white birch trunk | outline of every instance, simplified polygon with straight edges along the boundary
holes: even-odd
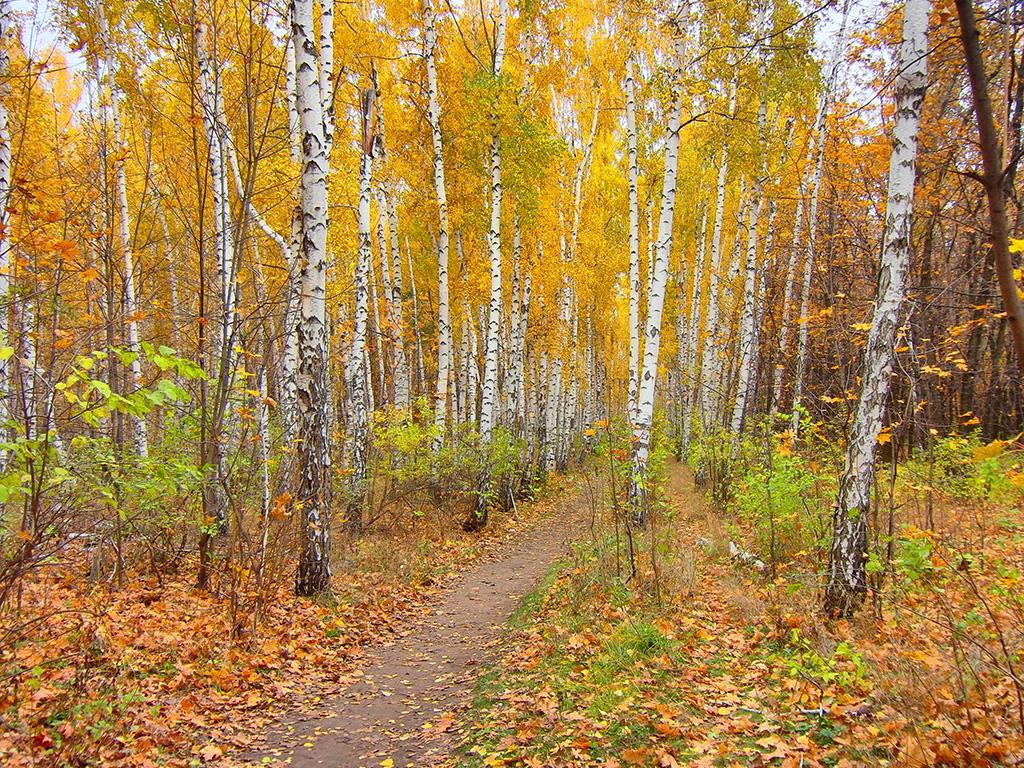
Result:
[[[413,325],[415,341],[415,356],[418,386],[421,392],[425,386],[426,377],[425,377],[422,335],[420,330],[418,296],[412,255],[408,235],[405,239],[408,274],[412,306]],[[410,370],[410,397],[415,391]]]
[[[629,211],[629,355],[627,419],[630,426],[636,422],[636,407],[639,384],[640,329],[639,309],[641,288],[639,264],[639,210],[638,187],[638,157],[636,119],[634,70],[632,58],[627,60],[626,83],[626,100],[628,164]]]
[[[428,96],[427,119],[430,127],[433,156],[433,177],[438,210],[439,225],[437,250],[438,256],[438,344],[434,423],[443,432],[448,421],[449,399],[448,382],[451,377],[452,335],[449,283],[449,254],[450,232],[440,120],[439,92],[436,67],[437,47],[436,14],[432,0],[423,0],[424,28],[424,43],[427,74]],[[440,447],[440,439],[435,445],[435,450]]]
[[[799,245],[802,235],[805,186],[802,179],[799,184],[796,205],[793,240],[789,252],[783,302],[781,313],[778,347],[778,358],[773,372],[772,399],[771,414],[778,414],[778,405],[781,401],[785,367],[785,360],[788,349],[793,301],[795,289],[795,282]]]
[[[105,8],[100,7],[98,15],[105,54],[105,79],[115,155],[115,190],[117,198],[118,216],[117,237],[124,265],[124,290],[122,304],[127,346],[136,355],[128,367],[128,388],[133,391],[139,386],[142,376],[138,323],[139,308],[136,295],[134,259],[131,246],[130,217],[127,199],[127,184],[125,166],[125,150],[123,144],[118,90],[114,78],[114,63],[113,48],[109,33]],[[132,443],[137,454],[144,459],[148,454],[148,442],[144,417],[130,418]]]
[[[666,130],[665,161],[657,244],[650,293],[648,297],[646,326],[642,368],[639,385],[636,416],[633,431],[629,495],[631,517],[634,523],[641,526],[645,525],[649,517],[648,490],[648,460],[654,411],[663,308],[667,284],[672,243],[682,105],[681,79],[684,54],[681,29],[674,29],[675,56],[671,84],[672,91]],[[685,24],[689,15],[689,4],[684,4],[679,24]]]
[[[408,411],[411,404],[410,395],[410,376],[408,360],[405,348],[405,326],[403,300],[402,262],[398,231],[398,222],[394,194],[386,197],[386,203],[391,252],[392,266],[390,278],[389,319],[389,335],[392,345],[393,353],[394,405],[398,408]]]
[[[326,144],[326,156],[329,163],[333,147],[334,129],[334,56],[333,49],[334,27],[334,0],[320,0],[319,69],[317,76],[321,102],[321,108]]]
[[[369,411],[372,407],[369,402],[371,395],[368,338],[372,261],[371,228],[371,190],[373,159],[376,141],[370,123],[376,91],[375,82],[362,93],[362,108],[363,130],[360,154],[359,189],[357,216],[357,238],[358,246],[354,288],[355,307],[353,321],[353,333],[347,373],[350,423],[348,437],[350,456],[350,475],[347,523],[353,530],[360,530],[363,499],[368,472]]]
[[[759,179],[755,184],[753,194],[754,198],[748,207],[747,220],[747,241],[744,264],[743,301],[738,343],[740,355],[736,393],[730,427],[733,437],[733,449],[738,450],[740,436],[744,423],[750,384],[753,379],[753,365],[756,351],[755,318],[756,293],[758,276],[757,267],[757,227],[763,200],[763,180]]]
[[[820,184],[822,176],[825,136],[820,134],[810,187],[810,199],[803,275],[801,282],[797,359],[796,370],[794,375],[791,426],[794,436],[799,436],[802,413],[803,381],[806,369],[810,319],[810,297],[816,253],[816,239],[818,219],[818,205],[820,197]]]
[[[296,68],[294,44],[293,37],[289,34],[287,38],[285,50],[285,97],[288,116],[288,128],[290,157],[295,166],[301,162],[302,154],[302,149],[300,145],[300,135],[299,118],[296,103]]]
[[[758,281],[758,266],[757,249],[759,220],[764,200],[763,192],[767,174],[767,155],[762,155],[760,172],[753,185],[751,201],[747,213],[747,242],[744,263],[743,301],[738,339],[740,357],[738,369],[737,385],[730,427],[733,438],[733,452],[738,451],[741,433],[743,429],[752,381],[756,387],[756,376],[757,336],[755,323]],[[761,146],[768,146],[767,125],[767,99],[761,98],[758,119],[758,130]],[[758,40],[763,39],[767,33],[765,20],[767,7],[763,6],[759,15],[758,27]],[[759,45],[761,64],[761,76],[764,77],[764,45]]]
[[[284,310],[282,318],[283,345],[281,361],[280,404],[285,444],[291,445],[297,437],[298,423],[298,387],[297,380],[299,361],[298,334],[298,314],[301,297],[302,268],[301,249],[301,211],[296,211],[292,222],[291,251],[292,257],[285,263],[288,272],[284,288],[285,294]]]
[[[300,185],[301,237],[301,291],[298,306],[297,331],[298,343],[297,396],[298,423],[296,447],[298,482],[295,497],[301,511],[301,548],[295,586],[298,595],[311,595],[329,589],[331,579],[330,558],[331,502],[332,478],[329,435],[328,338],[326,303],[326,280],[328,264],[327,241],[329,222],[328,196],[329,140],[326,134],[321,91],[318,79],[319,66],[314,33],[313,0],[290,0],[290,22],[296,60],[296,98],[302,151]]]
[[[508,382],[507,387],[509,403],[507,416],[517,438],[524,435],[525,385],[525,343],[528,319],[530,288],[530,276],[528,270],[524,276],[522,261],[522,246],[521,231],[518,216],[513,219],[513,270],[512,277],[510,362],[508,368]]]
[[[688,454],[693,432],[691,424],[694,406],[699,394],[700,371],[699,367],[699,335],[702,312],[702,276],[705,270],[707,211],[706,207],[702,206],[701,218],[698,232],[693,274],[691,283],[690,308],[687,337],[687,358],[683,371],[685,378],[686,390],[683,403],[681,447],[681,457],[685,460]]]
[[[911,229],[919,123],[927,85],[927,40],[930,0],[908,0],[904,6],[903,35],[899,73],[896,80],[896,99],[883,246],[874,314],[865,353],[865,364],[859,401],[847,449],[846,461],[833,521],[833,539],[824,606],[827,613],[834,617],[849,617],[864,599],[867,589],[865,566],[868,554],[868,523],[877,439],[882,429],[893,366],[895,342],[910,261]]]
[[[498,394],[498,365],[502,304],[502,274],[500,228],[502,197],[500,142],[496,115],[491,145],[490,166],[491,177],[490,184],[491,201],[490,210],[490,225],[488,233],[488,246],[491,279],[481,403],[480,428],[481,440],[486,444],[490,439],[496,418]],[[504,58],[507,21],[507,0],[499,0],[493,67],[492,71],[496,88],[501,75]]]
[[[711,247],[707,308],[706,331],[702,358],[700,407],[702,424],[707,429],[717,422],[717,411],[716,406],[722,387],[719,375],[721,360],[722,331],[719,327],[721,270],[722,266],[722,232],[724,223],[726,182],[727,178],[729,145],[727,140],[722,149],[716,191],[716,205]],[[736,103],[736,84],[734,80],[730,93],[729,115],[734,115]]]
[[[383,342],[384,330],[381,323],[380,310],[377,291],[377,278],[372,252],[368,264],[368,281],[370,314],[373,321],[371,332],[376,353],[371,359],[371,363],[375,362],[376,374],[376,381],[378,382],[381,404],[389,400],[385,367],[385,356]],[[384,246],[383,219],[379,217],[378,234],[380,246]],[[377,389],[371,385],[368,391],[376,399]],[[368,408],[371,413],[375,408],[375,404],[371,403]],[[386,251],[382,256],[382,262],[386,262]],[[370,380],[372,385],[373,378],[371,375]]]
[[[284,307],[282,318],[283,346],[281,360],[280,387],[280,407],[285,445],[291,445],[297,436],[298,423],[297,384],[298,358],[298,309],[301,293],[301,265],[300,254],[302,217],[301,210],[296,210],[292,218],[288,253],[285,263],[288,272],[285,286]],[[298,167],[302,161],[302,149],[300,145],[300,129],[296,95],[297,83],[296,70],[297,66],[293,36],[289,33],[285,52],[286,102],[288,107],[289,143],[292,162]]]
[[[652,199],[648,205],[648,222],[649,228],[648,247],[646,269],[646,295],[648,298],[653,287],[654,275],[654,264],[656,256],[657,234],[657,229],[658,223],[655,214],[655,203]]]

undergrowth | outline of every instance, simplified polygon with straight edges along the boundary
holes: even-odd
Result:
[[[532,596],[513,629],[511,650],[481,683],[475,703],[465,717],[459,766],[699,766],[1012,765],[1024,760],[1024,662],[1024,601],[1021,583],[1024,554],[1020,455],[1012,442],[982,445],[974,436],[950,438],[908,462],[880,472],[871,527],[871,601],[854,620],[830,623],[818,618],[830,520],[841,457],[837,452],[769,433],[741,445],[723,461],[724,438],[711,447],[706,482],[715,477],[726,485],[703,496],[689,491],[685,468],[672,470],[652,531],[634,532],[635,569],[623,569],[624,547],[614,504],[605,498],[588,541],[578,546],[552,581]],[[759,572],[748,559],[729,557],[729,541],[764,558],[769,567]]]

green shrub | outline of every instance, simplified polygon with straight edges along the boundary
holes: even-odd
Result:
[[[738,475],[734,486],[733,511],[752,526],[755,536],[754,548],[761,559],[772,564],[789,559],[801,552],[823,546],[830,521],[829,513],[834,497],[834,484],[821,468],[800,454],[793,451],[785,434],[745,445],[742,454],[746,460],[738,465]]]
[[[933,444],[923,451],[919,451],[907,462],[902,475],[903,487],[908,491],[935,493],[962,501],[1001,506],[1019,504],[1024,498],[1024,459],[1020,444],[1012,440],[996,440],[987,444],[982,442],[978,431],[965,435],[952,434],[946,437],[935,437]]]

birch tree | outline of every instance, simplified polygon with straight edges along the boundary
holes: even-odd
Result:
[[[668,280],[670,254],[672,245],[681,120],[683,101],[681,81],[684,51],[682,26],[688,22],[690,3],[684,3],[677,17],[670,20],[673,39],[674,57],[672,64],[670,105],[667,114],[665,157],[657,242],[650,293],[648,297],[642,369],[640,374],[635,422],[632,429],[631,470],[629,486],[629,499],[631,516],[634,523],[641,526],[646,525],[649,516],[648,491],[648,460],[653,422],[661,332],[661,323]]]
[[[738,452],[741,433],[752,388],[756,388],[756,366],[757,338],[755,325],[758,279],[758,224],[764,201],[764,189],[768,172],[768,155],[765,151],[761,156],[758,171],[753,183],[746,224],[747,240],[744,259],[743,299],[738,340],[740,358],[737,368],[738,375],[730,429],[733,436],[733,452]],[[769,38],[772,0],[761,0],[758,6],[754,29],[758,66],[758,79],[763,89],[767,73],[767,42]],[[759,143],[763,146],[768,146],[767,117],[767,97],[762,94],[759,106],[757,125]]]
[[[501,155],[501,140],[498,128],[498,118],[496,113],[493,117],[493,129],[490,156],[490,223],[487,240],[490,269],[490,297],[486,335],[485,362],[481,400],[480,432],[482,441],[486,444],[489,440],[494,427],[497,410],[498,386],[498,361],[502,306],[502,270],[500,229],[502,198]],[[499,0],[492,72],[495,88],[499,88],[505,54],[508,7],[507,0]]]
[[[123,280],[122,315],[125,329],[126,345],[134,354],[128,366],[128,387],[133,390],[140,385],[142,375],[139,340],[138,319],[139,306],[136,295],[135,272],[135,261],[133,255],[130,216],[127,197],[127,183],[125,165],[126,152],[123,145],[123,132],[120,108],[120,94],[115,81],[114,49],[106,17],[107,9],[101,5],[98,9],[98,20],[104,53],[105,75],[103,86],[105,90],[114,152],[114,178],[117,212],[117,243],[122,255],[124,275]],[[148,442],[144,417],[137,416],[131,419],[131,438],[136,453],[141,457],[148,456]]]
[[[491,440],[498,410],[498,362],[502,307],[502,267],[500,229],[502,198],[501,155],[501,141],[497,113],[492,116],[493,126],[490,155],[490,223],[487,240],[490,269],[490,299],[487,317],[484,370],[481,392],[480,425],[480,439],[483,446],[488,446]],[[505,53],[508,9],[507,0],[499,0],[492,69],[494,87],[499,89]],[[487,467],[475,508],[462,526],[467,530],[474,530],[486,525],[489,500],[489,469]]]
[[[818,224],[818,209],[826,143],[826,132],[827,119],[836,88],[841,57],[845,42],[845,32],[849,9],[849,0],[844,0],[840,26],[827,68],[827,79],[821,96],[813,130],[814,144],[810,175],[807,186],[810,196],[805,241],[794,242],[793,249],[802,249],[804,253],[804,266],[801,284],[797,360],[793,384],[791,427],[794,437],[799,435],[802,412],[802,391],[808,351],[810,297],[816,253],[816,243]]]
[[[631,57],[627,60],[626,85],[627,150],[628,154],[629,237],[629,343],[627,405],[627,417],[631,426],[636,420],[636,409],[639,380],[640,333],[639,310],[641,288],[639,264],[639,227],[638,164],[634,68]]]
[[[369,401],[371,394],[367,333],[369,317],[369,295],[372,253],[370,212],[373,162],[378,142],[373,119],[375,112],[374,105],[378,95],[375,71],[371,76],[371,84],[362,92],[360,107],[361,128],[359,186],[357,217],[357,236],[358,248],[354,287],[355,309],[353,321],[353,333],[347,368],[347,393],[349,409],[348,450],[350,464],[349,471],[349,497],[347,507],[347,523],[351,529],[358,531],[361,527],[362,505],[366,480],[368,475]]]
[[[328,210],[329,138],[320,77],[322,61],[314,31],[314,0],[291,0],[289,14],[296,66],[296,101],[301,145],[300,212],[301,295],[298,306],[297,435],[296,457],[298,481],[295,497],[301,511],[301,550],[295,585],[296,594],[309,596],[329,589],[331,580],[330,543],[332,480],[329,433],[328,336],[326,304]]]
[[[882,430],[894,359],[894,349],[910,260],[911,230],[919,123],[927,85],[927,40],[930,0],[907,0],[904,9],[901,55],[895,90],[896,107],[893,127],[883,245],[875,307],[865,353],[861,390],[848,444],[838,501],[834,511],[828,580],[824,601],[825,612],[832,617],[849,617],[863,601],[867,591],[866,564],[868,549],[867,519],[870,507],[877,438]]]
[[[433,179],[438,211],[438,343],[434,422],[443,432],[448,418],[449,404],[449,381],[451,377],[452,333],[449,284],[450,225],[449,220],[442,138],[440,124],[440,102],[436,63],[438,46],[435,11],[432,0],[423,0],[424,32],[424,57],[426,61],[428,96],[427,120],[430,127],[433,156]]]
[[[700,400],[703,426],[707,429],[717,422],[722,383],[720,379],[721,365],[721,345],[724,331],[719,326],[719,299],[722,265],[722,234],[724,225],[726,188],[729,160],[729,143],[726,139],[719,154],[720,158],[716,189],[715,215],[711,245],[707,301],[706,334],[704,345],[700,380],[701,392]],[[737,86],[734,80],[730,87],[730,97],[728,113],[732,119],[736,111]]]
[[[208,27],[205,21],[196,18],[193,41],[199,77],[199,92],[203,126],[207,142],[207,157],[210,174],[214,230],[214,245],[220,302],[214,380],[216,387],[211,413],[206,416],[208,424],[205,443],[202,447],[203,462],[212,468],[204,493],[206,515],[212,518],[215,533],[223,532],[227,524],[226,498],[221,486],[225,483],[221,438],[228,396],[232,384],[237,317],[236,310],[237,288],[236,274],[235,231],[230,201],[228,160],[229,144],[219,69],[208,48]],[[205,531],[200,550],[205,554],[209,541]]]
[[[404,338],[405,320],[403,304],[403,288],[402,261],[399,240],[399,224],[394,191],[386,197],[386,210],[390,240],[391,271],[390,278],[389,315],[389,334],[392,345],[394,366],[392,374],[394,381],[394,404],[397,408],[407,410],[410,406],[410,373]]]

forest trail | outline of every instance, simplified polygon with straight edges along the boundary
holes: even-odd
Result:
[[[333,699],[325,700],[318,715],[285,721],[283,730],[269,737],[271,762],[266,763],[264,754],[250,764],[299,767],[330,766],[334,768],[397,768],[430,766],[447,757],[453,742],[454,714],[471,699],[477,677],[487,662],[498,654],[502,628],[519,603],[584,528],[587,505],[584,491],[567,491],[537,523],[503,545],[486,562],[461,576],[413,632],[369,653],[364,667],[356,673],[360,679]]]

